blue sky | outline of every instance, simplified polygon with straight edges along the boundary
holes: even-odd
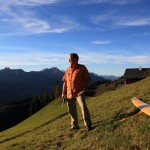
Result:
[[[150,67],[150,1],[148,0],[4,0],[0,0],[1,3],[0,8],[0,69],[7,67],[13,69],[17,69],[21,68],[26,71],[38,71],[46,68],[57,67],[61,70],[65,70],[69,66],[68,59],[69,53],[73,52],[78,53],[80,58],[79,63],[85,64],[89,71],[102,75],[114,75],[119,76],[123,75],[126,68],[143,67]]]

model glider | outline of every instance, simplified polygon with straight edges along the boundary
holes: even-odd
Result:
[[[146,103],[143,102],[136,97],[134,97],[131,99],[133,104],[138,108],[141,110],[139,112],[128,117],[126,117],[120,120],[121,121],[123,121],[135,116],[137,116],[144,112],[145,113],[150,116],[150,105]]]
[[[150,116],[150,105],[146,103],[143,102],[136,97],[134,97],[131,99],[133,104],[143,112],[148,115]]]

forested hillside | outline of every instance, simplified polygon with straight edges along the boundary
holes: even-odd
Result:
[[[53,92],[54,84],[58,81],[61,87],[62,83],[62,77],[64,73],[64,71],[62,71],[55,67],[52,68],[48,69],[44,69],[40,71],[36,71],[26,72],[21,69],[13,69],[7,68],[0,70],[0,106],[1,106],[14,101],[18,101],[24,99],[28,99],[28,98],[42,94],[46,91]],[[93,83],[97,81],[104,81],[106,80],[102,77],[93,73],[90,73],[91,77],[91,83]]]

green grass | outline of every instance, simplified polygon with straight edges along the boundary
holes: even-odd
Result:
[[[97,97],[92,97],[87,99],[87,103],[90,111],[94,129],[90,132],[86,132],[83,123],[81,112],[78,106],[79,123],[81,130],[69,132],[70,124],[70,117],[67,111],[66,104],[62,109],[60,99],[54,101],[40,111],[16,126],[9,129],[0,133],[0,150],[18,150],[22,149],[31,150],[56,150],[60,149],[71,150],[78,150],[76,149],[85,150],[99,150],[150,150],[150,116],[143,114],[136,116],[124,121],[119,120],[137,111],[137,108],[132,104],[131,99],[132,97],[136,96],[143,99],[143,101],[150,104],[150,78],[146,79],[141,81],[133,84],[127,85],[116,90],[109,91]]]

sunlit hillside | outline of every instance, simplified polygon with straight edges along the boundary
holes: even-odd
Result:
[[[23,122],[14,127],[0,133],[0,150],[18,150],[22,149],[31,150],[59,150],[57,149],[66,150],[75,150],[79,149],[83,150],[118,150],[150,150],[150,116],[143,113],[141,115],[132,117],[124,121],[120,121],[120,120],[133,114],[138,111],[136,107],[132,104],[131,99],[132,97],[136,96],[143,99],[143,101],[150,104],[150,77],[148,78],[133,84],[127,85],[115,90],[108,91],[101,95],[100,96],[87,98],[87,102],[91,115],[93,123],[93,131],[87,132],[83,124],[80,108],[78,112],[79,118],[80,130],[74,131],[69,131],[70,127],[70,117],[67,112],[67,108],[66,104],[62,108],[60,98],[54,101],[40,111],[29,118]]]

